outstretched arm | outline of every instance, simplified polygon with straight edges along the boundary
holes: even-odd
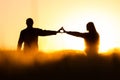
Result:
[[[71,31],[65,31],[66,33],[77,37],[84,37],[84,33],[77,32]]]
[[[48,35],[56,35],[57,31],[47,30],[43,30],[43,35],[47,36]]]
[[[84,33],[77,32],[73,31],[66,31],[62,26],[59,31],[61,30],[65,33],[78,37],[84,37],[85,36]]]
[[[47,30],[38,29],[36,30],[38,35],[41,36],[45,36],[52,35],[56,35],[57,31]]]
[[[57,31],[60,33],[65,33],[78,37],[84,37],[86,35],[83,33],[71,31],[67,31],[62,27]]]

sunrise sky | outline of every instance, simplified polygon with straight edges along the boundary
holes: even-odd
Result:
[[[120,31],[120,4],[120,0],[0,0],[0,48],[3,49],[16,49],[19,36],[21,30],[27,27],[25,23],[26,19],[30,17],[33,18],[34,22],[34,27],[37,27],[42,29],[51,30],[57,30],[61,27],[63,26],[66,30],[84,32],[86,32],[86,24],[90,21],[94,22],[96,28],[100,35],[100,51],[103,52],[110,49],[118,47],[120,47],[120,35],[119,37]],[[72,49],[83,50],[84,48],[84,42],[82,38],[79,38],[65,34],[58,34],[56,35],[43,37],[39,37],[39,50],[46,51],[51,51],[65,49]]]

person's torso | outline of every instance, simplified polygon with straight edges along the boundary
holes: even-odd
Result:
[[[34,28],[28,29],[27,27],[26,29],[22,31],[22,33],[24,44],[24,48],[29,48],[33,49],[38,47],[38,29]]]

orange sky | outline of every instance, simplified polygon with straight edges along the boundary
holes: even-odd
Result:
[[[76,31],[80,31],[82,32],[86,31],[86,26],[87,22],[92,21],[93,21],[96,27],[96,28],[100,35],[101,41],[100,50],[103,51],[113,48],[118,47],[120,47],[120,36],[119,38],[120,30],[120,22],[119,24],[120,18],[120,1],[118,0],[9,0],[0,0],[0,38],[0,48],[12,49],[16,49],[17,45],[17,42],[19,37],[20,31],[26,27],[25,22],[25,21],[28,17],[32,17],[34,20],[34,26],[39,28],[53,30],[57,30],[62,26],[67,30]],[[43,37],[39,37],[39,49],[45,51],[55,50],[62,49],[78,49],[82,50],[84,47],[84,42],[82,38],[78,38],[65,34],[58,34],[55,36]]]

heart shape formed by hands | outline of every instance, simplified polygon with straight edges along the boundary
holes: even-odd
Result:
[[[62,26],[58,31],[60,33],[65,33],[66,32]]]

